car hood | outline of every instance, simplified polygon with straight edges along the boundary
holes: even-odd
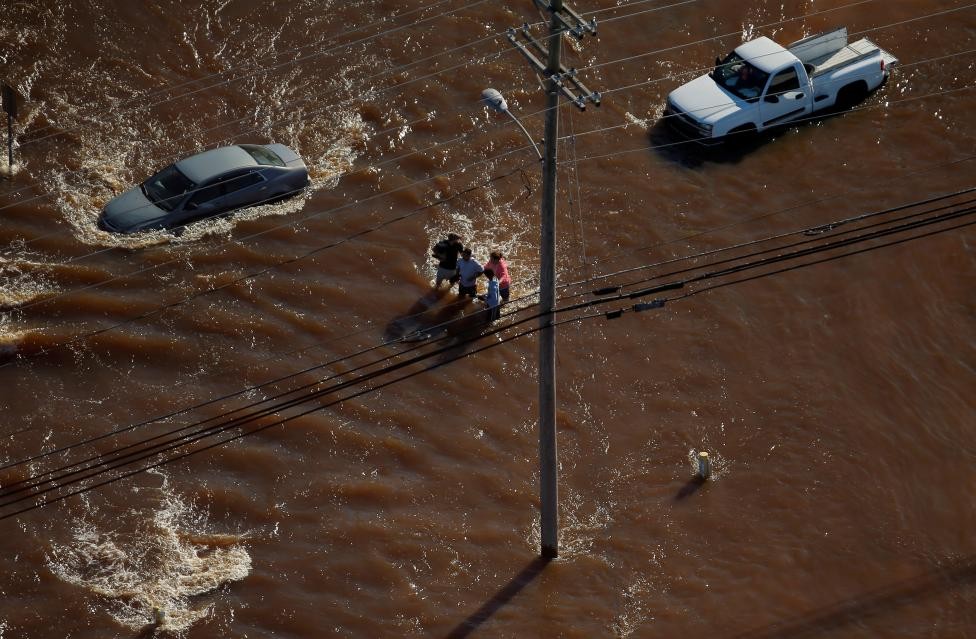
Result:
[[[112,230],[123,232],[131,232],[140,230],[148,224],[165,216],[167,212],[153,204],[142,192],[140,187],[135,187],[114,198],[103,209],[100,220],[102,224]]]
[[[740,109],[743,101],[720,88],[710,76],[703,75],[671,92],[669,99],[674,106],[698,120],[709,124],[713,124],[722,118]]]

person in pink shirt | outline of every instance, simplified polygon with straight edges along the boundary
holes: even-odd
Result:
[[[500,250],[495,250],[490,253],[490,259],[482,266],[486,270],[491,269],[498,279],[500,297],[503,302],[509,301],[511,281],[507,263]]]

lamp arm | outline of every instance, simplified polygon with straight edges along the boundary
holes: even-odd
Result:
[[[509,109],[505,111],[520,128],[532,144],[534,149],[538,156],[540,160],[543,160],[543,156],[535,142],[527,130],[521,122]]]

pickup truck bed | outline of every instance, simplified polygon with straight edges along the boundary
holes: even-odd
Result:
[[[863,38],[855,42],[846,44],[838,49],[837,45],[847,43],[847,28],[841,28],[827,34],[812,36],[790,44],[787,49],[803,63],[808,75],[812,78],[822,75],[856,60],[873,54],[881,48],[868,38]],[[895,57],[881,49],[885,64],[889,65],[897,61]]]

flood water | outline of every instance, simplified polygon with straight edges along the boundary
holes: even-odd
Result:
[[[976,636],[976,236],[972,224],[976,163],[976,5],[962,0],[578,0],[572,8],[598,23],[598,35],[564,39],[563,62],[603,103],[560,108],[557,232],[557,367],[560,555],[540,562],[537,402],[540,165],[521,130],[478,100],[485,87],[499,89],[534,139],[543,138],[545,96],[539,78],[503,33],[524,23],[542,39],[544,15],[530,2],[378,0],[6,1],[0,7],[0,70],[19,96],[14,167],[1,159],[0,252],[0,528],[0,637],[481,637],[948,638]],[[817,118],[716,151],[683,142],[661,122],[667,94],[743,41],[763,34],[785,44],[842,25],[899,58],[891,79],[853,111]],[[299,196],[172,232],[110,236],[95,225],[105,202],[172,161],[212,147],[240,143],[286,143],[306,159],[312,184]],[[449,232],[459,233],[482,262],[494,248],[506,253],[512,277],[512,299],[495,325],[483,325],[480,302],[457,303],[456,291],[435,293],[431,246]],[[697,452],[712,456],[712,479],[693,481]],[[630,298],[629,293],[680,280],[685,286]],[[633,305],[657,298],[665,305],[634,313]]]

